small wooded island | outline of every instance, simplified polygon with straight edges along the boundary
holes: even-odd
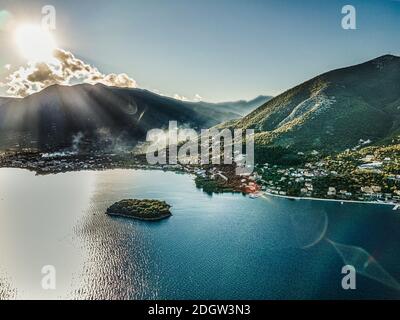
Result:
[[[141,200],[137,199],[126,199],[117,202],[112,205],[107,209],[106,213],[109,215],[127,217],[141,220],[152,221],[160,220],[168,217],[172,215],[169,209],[171,206],[164,201],[145,199]]]

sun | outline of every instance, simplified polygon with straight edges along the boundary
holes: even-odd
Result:
[[[15,35],[15,39],[17,46],[24,58],[32,62],[50,62],[53,58],[53,53],[57,46],[55,41],[53,37],[50,32],[45,30],[39,26],[31,25],[22,25],[16,29]]]

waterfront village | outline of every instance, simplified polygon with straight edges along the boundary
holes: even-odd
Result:
[[[236,180],[235,186],[239,186],[240,190],[250,194],[253,198],[263,193],[290,198],[316,198],[343,201],[363,201],[392,204],[397,208],[400,201],[400,164],[398,146],[365,150],[361,153],[354,150],[349,150],[334,157],[320,157],[317,151],[312,151],[309,155],[299,152],[299,156],[304,156],[308,161],[301,165],[295,166],[282,166],[266,163],[256,165],[253,174],[241,177],[240,182],[233,176],[232,172],[224,173],[225,180],[210,169],[207,173],[202,170],[198,171],[200,185],[204,185],[210,191],[214,185],[217,191],[231,186],[230,180]],[[371,154],[365,153],[371,150]],[[213,183],[213,179],[219,181]]]
[[[241,192],[255,198],[265,194],[291,198],[317,198],[344,201],[364,201],[393,204],[398,208],[400,203],[400,165],[396,152],[394,157],[379,153],[363,154],[348,152],[332,158],[328,157],[322,158],[318,156],[318,151],[313,151],[310,155],[298,154],[307,157],[310,161],[298,166],[285,166],[267,163],[257,164],[251,174],[236,175],[235,165],[149,165],[144,155],[134,155],[130,152],[114,154],[95,153],[89,154],[75,154],[66,152],[44,153],[26,151],[24,152],[10,152],[0,154],[0,167],[17,168],[24,168],[35,172],[40,175],[72,171],[87,170],[101,170],[121,168],[132,169],[158,169],[193,174],[197,187],[208,193],[233,192]]]

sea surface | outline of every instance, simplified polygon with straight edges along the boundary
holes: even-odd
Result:
[[[392,210],[391,206],[304,200],[291,200],[269,196],[252,199],[241,194],[227,194],[209,195],[196,188],[192,176],[160,171],[134,170],[85,171],[42,176],[25,170],[1,168],[0,173],[0,299],[280,299],[400,299],[400,212]],[[172,205],[172,217],[159,222],[147,222],[108,216],[104,212],[110,204],[125,198],[145,198],[165,200]],[[342,286],[342,267],[352,264],[356,270],[356,288],[345,290]],[[47,280],[56,285],[53,289],[46,286]]]

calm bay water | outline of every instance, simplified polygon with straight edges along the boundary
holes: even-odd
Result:
[[[208,195],[197,189],[191,176],[159,171],[129,170],[114,170],[99,172],[77,172],[36,177],[32,172],[16,169],[0,169],[0,298],[45,299],[63,298],[124,299],[261,299],[400,298],[399,282],[400,278],[400,214],[388,206],[318,201],[291,201],[286,199],[267,197],[253,200],[238,194]],[[147,198],[164,200],[171,204],[173,216],[169,219],[154,223],[111,217],[103,214],[110,204],[124,198]],[[341,268],[346,264],[354,264],[358,269],[356,290],[343,290]],[[41,270],[44,265],[53,265],[56,269],[56,290],[43,290],[41,284],[42,275]]]

